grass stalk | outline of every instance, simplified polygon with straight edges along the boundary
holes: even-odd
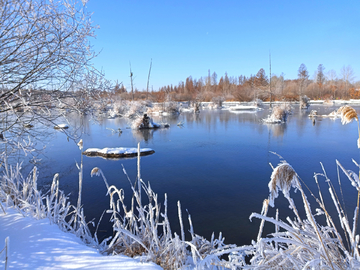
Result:
[[[81,206],[82,187],[83,177],[83,156],[81,153],[81,158],[80,169],[78,166],[79,174],[79,187],[78,198],[74,222],[75,229],[79,228],[78,227],[77,221],[78,213],[80,212]],[[82,139],[81,139],[77,145],[82,153],[83,147],[83,143]]]
[[[266,216],[267,216],[269,201],[270,200],[266,199],[263,202],[263,207],[261,213],[261,215]],[[266,221],[262,219],[260,225],[258,234],[257,239],[257,241],[260,241],[263,229],[265,222]]]
[[[10,249],[9,244],[10,244],[9,237],[6,237],[5,242],[5,270],[9,269],[8,268],[9,256],[9,247]]]
[[[331,267],[331,269],[335,269],[334,268],[333,264],[329,256],[327,249],[327,247],[325,247],[325,245],[320,233],[317,225],[311,212],[310,206],[305,194],[302,188],[300,188],[300,190],[305,207],[308,219],[310,220],[313,227],[315,231],[322,246],[326,256],[326,260],[329,264]],[[300,183],[298,183],[300,187]]]
[[[353,233],[354,237],[356,235],[358,220],[360,204],[360,188],[358,189],[357,202],[357,208],[355,212],[354,224]],[[358,137],[359,135],[358,142],[358,148],[360,148],[360,130],[359,119],[357,119],[358,131]],[[358,176],[360,179],[360,166],[359,168],[359,172]]]
[[[4,214],[6,215],[6,212],[3,206],[1,200],[0,202],[0,206]]]

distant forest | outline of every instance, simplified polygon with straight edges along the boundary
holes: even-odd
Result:
[[[196,79],[190,76],[176,85],[170,85],[164,86],[156,91],[148,89],[141,91],[137,89],[130,89],[126,90],[122,84],[117,84],[113,90],[115,94],[121,95],[123,99],[146,100],[151,100],[155,102],[172,101],[186,101],[190,100],[203,101],[251,101],[255,99],[266,101],[282,100],[293,101],[299,100],[299,97],[305,95],[312,99],[322,99],[326,100],[339,99],[356,99],[360,98],[360,81],[354,82],[355,76],[351,66],[344,66],[340,71],[338,76],[333,69],[325,73],[325,68],[321,63],[314,74],[310,79],[309,73],[305,65],[301,64],[298,70],[298,77],[292,80],[284,79],[284,74],[276,75],[273,74],[270,79],[263,68],[258,71],[256,75],[251,75],[247,77],[243,75],[237,76],[228,76],[227,73],[219,78],[216,72],[211,73],[209,69],[207,76]]]

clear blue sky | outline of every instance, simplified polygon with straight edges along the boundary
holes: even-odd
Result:
[[[229,76],[234,76],[255,74],[263,67],[269,76],[269,52],[271,52],[272,74],[280,75],[283,71],[286,79],[295,79],[301,62],[305,64],[311,77],[321,63],[325,68],[325,73],[333,68],[339,77],[341,67],[349,65],[353,68],[356,80],[360,80],[360,0],[335,1],[331,0],[314,1],[306,0],[299,1],[285,0],[281,1],[271,0],[232,0],[215,1],[209,0],[181,0],[175,1],[167,0],[106,0],[89,0],[87,11],[93,12],[92,20],[100,27],[96,32],[96,39],[90,39],[96,51],[102,51],[94,61],[94,66],[104,71],[108,79],[121,82],[128,88],[130,87],[129,66],[130,61],[134,77],[134,84],[139,90],[146,89],[147,78],[151,59],[152,65],[150,84],[156,91],[159,87],[172,84],[176,85],[191,75],[195,80],[215,71],[218,75],[218,79],[227,72]]]

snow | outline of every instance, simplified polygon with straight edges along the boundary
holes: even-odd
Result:
[[[50,221],[46,219],[37,220],[31,217],[25,217],[13,208],[7,208],[5,215],[0,208],[0,250],[2,250],[5,244],[5,238],[9,236],[9,250],[8,269],[95,269],[120,269],[133,270],[138,269],[159,270],[163,268],[153,263],[142,263],[135,259],[121,255],[113,256],[103,256],[95,249],[86,245],[78,238],[73,234],[61,231],[57,225],[50,225]],[[0,256],[0,261],[1,269],[4,265],[5,257],[4,251]]]
[[[260,110],[260,108],[256,106],[246,105],[235,105],[237,106],[230,107],[229,110],[232,111],[247,110]]]
[[[116,148],[105,148],[101,149],[97,148],[89,148],[83,153],[97,153],[106,155],[110,154],[123,155],[133,154],[136,155],[137,153],[137,148],[129,148],[123,147],[120,147]],[[141,148],[140,150],[141,154],[143,152],[147,152],[154,151],[150,148]]]
[[[126,147],[110,148],[107,147],[102,149],[96,148],[89,148],[84,151],[83,154],[87,156],[99,156],[105,158],[123,158],[136,157],[138,149],[136,148],[128,148]],[[141,156],[150,155],[156,152],[153,149],[149,148],[141,148],[140,150],[140,154]]]
[[[195,110],[192,108],[182,108],[181,111],[184,112],[192,112]]]
[[[66,129],[70,127],[66,124],[59,124],[54,127],[56,129]]]

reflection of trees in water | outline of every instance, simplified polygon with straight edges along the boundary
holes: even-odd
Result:
[[[172,126],[176,126],[178,122],[184,118],[184,114],[171,114],[169,115],[164,115],[166,116],[161,115],[157,116],[150,116],[153,121],[154,122],[158,124],[165,123],[171,124],[169,125]]]
[[[91,126],[95,124],[105,130],[107,127],[111,127],[110,129],[116,130],[120,129],[124,130],[131,125],[131,120],[126,119],[122,118],[109,119],[104,117],[93,118],[92,116],[85,115],[81,115],[76,113],[72,113],[67,116],[67,121],[69,122],[71,129],[71,136],[77,140],[81,137],[82,134],[91,135],[92,131]]]
[[[143,129],[139,130],[132,130],[133,136],[137,141],[140,141],[145,140],[143,141],[148,142],[152,140],[153,138],[153,133],[156,132],[157,129]]]
[[[300,109],[299,107],[298,113],[297,111],[298,115],[296,118],[293,119],[291,119],[296,121],[296,126],[297,132],[300,136],[303,135],[306,129],[305,127],[311,122],[311,120],[308,116],[310,111],[307,109]]]
[[[157,134],[157,136],[162,134],[166,134],[168,130],[168,128],[159,128],[155,129],[146,129],[136,130],[132,130],[133,137],[138,141],[145,141],[145,143],[147,143],[153,140],[154,133],[156,132]]]
[[[24,160],[34,162],[39,159],[42,154],[44,149],[49,142],[54,138],[55,134],[55,130],[47,125],[37,123],[33,126],[25,127],[21,123],[17,123],[10,129],[4,134],[4,141],[0,142],[0,147],[1,159],[7,158],[8,164],[13,164],[23,162]]]
[[[285,133],[287,128],[287,124],[285,123],[281,123],[283,124],[263,124],[266,125],[268,128],[269,132],[275,137],[283,137]]]
[[[335,120],[337,119],[325,117],[321,117],[321,115],[327,115],[337,109],[336,107],[332,106],[315,106],[311,105],[307,110],[300,110],[299,109],[297,117],[293,120],[296,120],[297,133],[302,136],[305,132],[307,130],[311,130],[313,133],[315,129],[315,135],[320,136],[321,134],[321,130],[325,129],[321,126],[325,125],[329,126],[329,128],[333,125]],[[311,118],[310,119],[309,115],[312,109],[317,111],[319,116]],[[310,129],[306,129],[306,127],[308,127],[311,126]]]
[[[341,126],[341,122],[340,119],[328,118],[317,117],[316,119],[315,117],[315,123],[313,127],[314,130],[315,128],[315,133],[317,137],[323,136],[324,134],[323,130],[331,130],[333,125],[336,124],[340,124]],[[347,128],[344,126],[342,126],[342,129]],[[311,124],[311,119],[309,121]]]
[[[92,121],[90,121],[90,117],[78,114],[79,113],[72,113],[58,117],[52,122],[39,120],[32,126],[29,125],[24,127],[23,123],[31,123],[31,119],[27,120],[26,115],[22,118],[23,122],[16,124],[4,134],[5,140],[0,145],[0,153],[3,153],[1,158],[7,158],[9,164],[14,164],[23,162],[23,167],[27,172],[27,167],[32,167],[34,164],[38,166],[44,166],[43,158],[47,158],[46,149],[50,142],[54,142],[57,137],[61,140],[73,140],[77,143],[83,133],[90,134]],[[69,129],[54,129],[54,125],[65,123],[69,124]],[[32,150],[25,153],[24,149]]]
[[[195,123],[198,125],[204,125],[208,131],[217,129],[219,124],[226,129],[228,128],[229,124],[247,123],[249,122],[256,123],[260,123],[264,115],[267,111],[249,112],[235,113],[225,110],[214,110],[216,111],[208,110],[204,110],[200,114],[188,113],[182,115],[186,120],[186,124],[190,127]]]
[[[68,115],[67,114],[66,120],[68,121],[71,128],[71,133],[69,134],[71,138],[73,138],[76,140],[81,137],[82,134],[86,134],[90,135],[91,133],[90,123],[92,119],[89,116],[76,113],[72,113]],[[102,125],[104,124],[104,121],[96,121],[97,124]]]

